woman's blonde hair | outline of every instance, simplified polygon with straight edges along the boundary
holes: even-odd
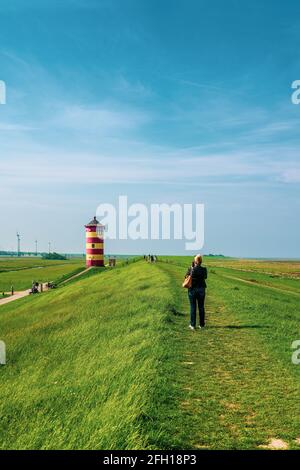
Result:
[[[203,264],[202,263],[202,256],[199,254],[197,254],[194,259],[194,262],[199,265]]]

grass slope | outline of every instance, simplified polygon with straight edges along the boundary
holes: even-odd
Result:
[[[171,298],[168,276],[153,266],[136,263],[123,268],[105,272],[34,298],[27,298],[1,308],[0,338],[7,343],[8,365],[1,368],[0,403],[0,447],[4,449],[68,449],[75,448],[118,449],[159,447],[161,433],[159,419],[160,402],[169,403],[168,385],[162,364],[166,364],[169,351],[166,339]]]

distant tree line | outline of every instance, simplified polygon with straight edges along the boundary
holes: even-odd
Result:
[[[66,256],[59,254],[55,252],[51,253],[47,253],[42,254],[42,259],[49,260],[65,260],[67,259]]]
[[[205,256],[214,257],[226,257],[222,254],[211,254],[211,253]]]

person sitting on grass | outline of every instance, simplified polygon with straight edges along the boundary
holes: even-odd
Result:
[[[202,266],[202,256],[199,254],[195,256],[195,257],[191,267],[187,270],[186,277],[190,275],[192,276],[192,287],[188,289],[188,295],[190,303],[190,324],[189,328],[194,331],[196,327],[196,323],[197,303],[199,311],[200,321],[199,329],[203,328],[205,325],[205,294],[207,274],[207,269]]]

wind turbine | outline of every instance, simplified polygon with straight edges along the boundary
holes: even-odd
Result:
[[[17,250],[17,254],[19,258],[20,256],[20,242],[21,238],[19,233],[18,230],[16,234],[17,238],[17,248],[18,246]]]

